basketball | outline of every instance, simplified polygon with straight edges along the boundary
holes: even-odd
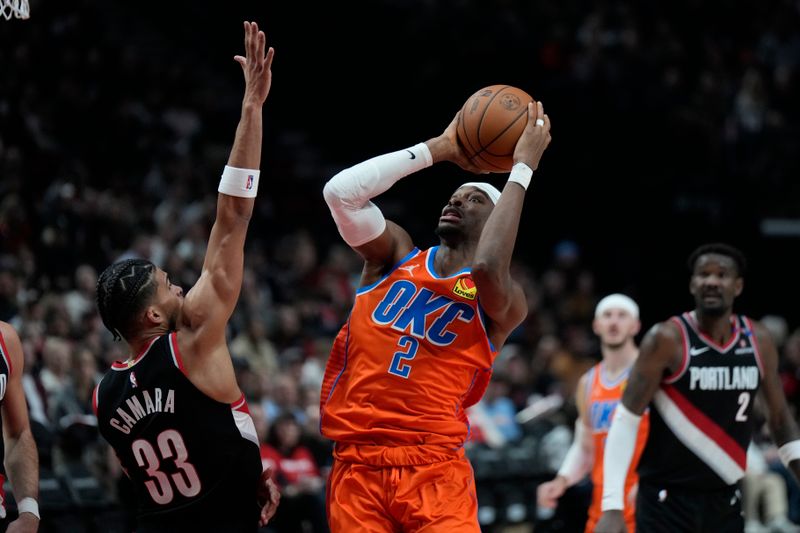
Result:
[[[460,143],[473,164],[488,172],[509,172],[513,164],[513,154],[515,146],[527,122],[527,104],[534,100],[528,93],[516,87],[507,85],[493,85],[482,88],[470,96],[463,105],[457,129],[457,133]]]

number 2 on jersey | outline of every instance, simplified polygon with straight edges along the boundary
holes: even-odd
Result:
[[[182,436],[175,429],[168,429],[159,434],[156,440],[160,454],[160,458],[153,446],[147,441],[141,438],[132,443],[132,450],[138,465],[145,468],[147,475],[153,478],[145,481],[145,485],[154,502],[160,505],[165,505],[171,502],[174,496],[172,483],[184,497],[194,497],[200,492],[201,484],[197,472],[193,465],[187,462],[188,454]],[[173,473],[169,477],[163,472],[159,470],[161,459],[170,459],[174,457],[175,466],[183,473]]]
[[[747,421],[747,415],[746,411],[750,401],[750,392],[743,392],[739,395],[738,402],[740,407],[737,412],[735,420],[739,422],[743,422]]]
[[[395,352],[388,371],[390,373],[407,379],[411,370],[411,365],[405,363],[405,361],[410,361],[416,356],[419,346],[419,341],[413,337],[409,336],[403,336],[398,340],[398,345],[401,349]]]

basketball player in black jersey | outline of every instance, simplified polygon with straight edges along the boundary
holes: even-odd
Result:
[[[228,162],[219,185],[216,221],[212,227],[200,278],[184,297],[182,289],[170,282],[169,274],[144,259],[128,259],[109,266],[98,279],[97,303],[104,326],[129,344],[129,359],[113,364],[95,390],[94,401],[100,433],[111,445],[136,490],[137,532],[254,532],[272,516],[280,498],[268,471],[263,473],[258,441],[242,392],[238,386],[225,338],[226,324],[236,305],[242,284],[244,243],[257,189],[262,145],[262,107],[270,89],[273,48],[265,49],[265,36],[255,23],[244,22],[246,57],[234,57],[244,70],[245,88],[241,116]]]
[[[757,393],[763,405],[773,439],[780,448],[781,459],[800,480],[800,431],[787,406],[777,370],[778,354],[767,330],[759,323],[733,312],[734,299],[742,293],[745,259],[741,252],[727,244],[714,243],[701,246],[688,258],[691,272],[689,289],[695,300],[696,309],[655,325],[644,338],[620,405],[617,409],[607,439],[604,458],[603,513],[596,532],[615,533],[626,531],[621,512],[624,479],[630,464],[638,424],[643,411],[650,405],[650,433],[639,463],[639,488],[636,506],[636,529],[647,533],[723,533],[742,532],[744,528],[738,484],[746,468],[746,451],[754,432],[753,407]]]
[[[38,462],[37,447],[30,429],[27,406],[22,383],[24,358],[19,337],[10,324],[0,321],[0,400],[2,424],[0,435],[0,531],[7,531],[17,533],[35,533],[39,527],[38,492],[39,467]],[[6,508],[6,497],[3,486],[7,473],[17,505],[18,517],[11,523]]]

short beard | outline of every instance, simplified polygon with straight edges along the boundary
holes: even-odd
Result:
[[[448,226],[438,225],[434,233],[443,241],[452,246],[453,245],[465,240],[465,234],[458,228]]]
[[[698,308],[703,316],[716,317],[721,317],[726,313],[728,309],[723,306],[705,307],[701,305],[698,305]]]

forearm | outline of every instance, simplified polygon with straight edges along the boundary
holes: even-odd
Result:
[[[590,432],[586,430],[584,423],[579,418],[575,425],[575,432],[573,442],[566,455],[563,463],[557,474],[564,478],[567,487],[574,485],[585,477],[591,468],[592,464],[592,436]]]
[[[496,281],[510,275],[510,266],[514,248],[516,242],[525,193],[525,189],[516,183],[508,182],[504,188],[499,200],[486,222],[476,249],[473,270],[490,277]]]
[[[370,200],[386,191],[400,179],[432,165],[431,152],[425,144],[421,143],[407,149],[385,154],[375,157],[344,170],[335,175],[325,184],[323,195],[341,235],[349,245],[357,247],[378,237],[386,227],[386,222],[380,210]]]
[[[374,157],[344,170],[332,177],[327,183],[324,191],[325,199],[331,207],[338,205],[345,208],[358,209],[363,207],[373,198],[386,191],[400,179],[431,165],[433,161],[430,151],[423,142],[407,149],[397,151]]]
[[[38,499],[38,484],[39,470],[37,448],[30,429],[26,429],[16,439],[12,438],[5,439],[7,446],[5,464],[8,476],[17,502],[27,497]]]
[[[263,128],[262,106],[245,100],[242,105],[241,116],[237,128],[235,138],[228,161],[229,166],[248,169],[259,169],[260,165],[262,144]]]
[[[605,511],[612,510],[622,510],[624,506],[624,492],[625,482],[633,457],[641,417],[631,413],[621,402],[617,407],[606,439],[603,463],[604,475],[601,509]]]

